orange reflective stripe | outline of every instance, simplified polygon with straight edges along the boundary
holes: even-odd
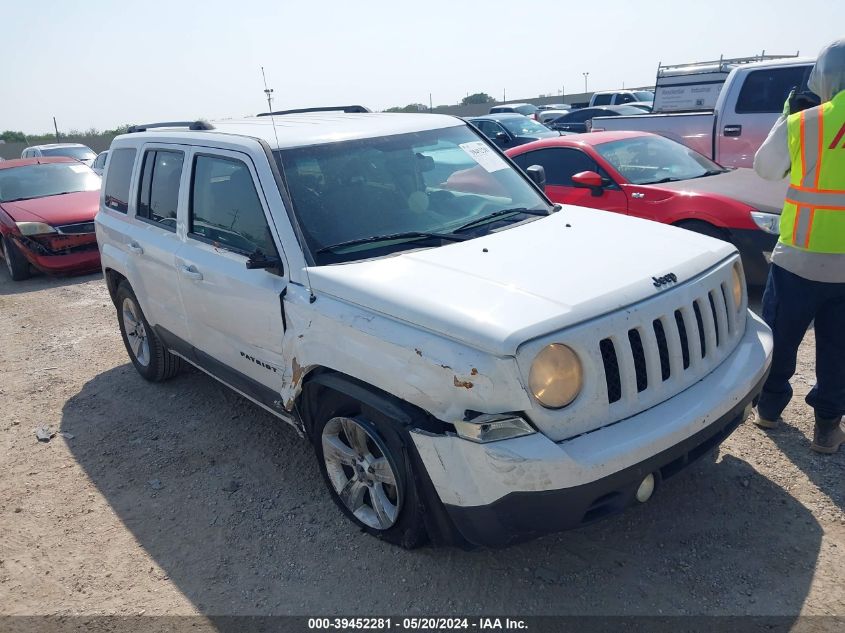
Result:
[[[806,150],[806,141],[805,123],[806,109],[799,114],[800,128],[800,145],[802,169],[802,183],[803,183],[807,173]]]
[[[793,199],[787,198],[785,200],[786,203],[790,203],[803,208],[807,209],[811,208],[825,210],[841,211],[845,211],[845,206],[830,205],[826,204],[809,205],[805,202]]]
[[[797,237],[798,227],[800,223],[801,219],[802,212],[802,208],[799,206],[796,210],[795,218],[793,223],[793,227],[792,236],[791,242],[793,245],[797,243]]]
[[[845,190],[835,189],[818,189],[814,187],[807,187],[800,185],[795,184],[791,184],[789,189],[792,189],[814,193],[833,194],[845,194]]]
[[[798,188],[791,186],[787,189],[786,198],[794,202],[807,206],[828,207],[826,206],[839,207],[845,207],[845,193],[839,193],[815,190],[808,188]]]

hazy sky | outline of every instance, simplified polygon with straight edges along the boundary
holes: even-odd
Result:
[[[547,93],[583,91],[583,72],[588,71],[590,89],[652,84],[658,62],[675,63],[766,52],[815,55],[825,43],[845,35],[845,3],[841,0],[763,0],[702,1],[619,0],[554,2],[549,0],[464,2],[460,0],[374,1],[305,0],[103,1],[0,0],[0,41],[4,53],[0,65],[0,130],[49,131],[55,114],[61,130],[112,127],[124,123],[239,116],[266,110],[259,66],[264,65],[277,109],[315,105],[359,103],[375,109],[415,102],[428,103],[430,91],[435,105],[456,103],[469,92],[485,91],[501,99],[503,88],[510,99]]]

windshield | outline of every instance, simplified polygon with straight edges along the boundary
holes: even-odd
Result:
[[[67,162],[30,165],[0,170],[0,202],[43,197],[67,193],[96,190],[100,188],[101,179],[87,166],[77,163]]]
[[[502,118],[498,120],[509,132],[515,136],[552,136],[556,135],[543,125],[533,120],[526,117],[513,117],[509,118]]]
[[[514,107],[513,110],[521,114],[528,116],[533,114],[539,110],[539,108],[532,104],[525,104],[518,106]]]
[[[653,135],[632,138],[595,145],[595,150],[609,162],[625,179],[634,184],[649,184],[694,178],[727,171],[722,167],[686,146],[661,136]]]
[[[479,136],[466,125],[447,128],[277,151],[292,199],[294,210],[309,247],[319,265],[385,255],[397,251],[444,244],[445,240],[421,241],[407,238],[326,249],[339,244],[371,237],[413,232],[448,234],[473,221],[506,209],[549,210],[549,205],[531,185]],[[530,216],[515,212],[461,233],[461,237],[472,237],[502,226],[502,222],[522,221]]]
[[[654,101],[654,93],[647,91],[634,91],[633,94],[638,101]]]
[[[43,156],[64,156],[73,158],[79,160],[89,160],[95,158],[96,154],[90,149],[86,147],[59,147],[55,148],[43,148],[41,151]]]

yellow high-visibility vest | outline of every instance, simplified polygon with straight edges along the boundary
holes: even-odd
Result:
[[[845,91],[841,91],[834,99],[819,106],[790,115],[787,120],[788,142],[791,159],[790,183],[780,221],[780,242],[798,249],[822,253],[845,253]]]

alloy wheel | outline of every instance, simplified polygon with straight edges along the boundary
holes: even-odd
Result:
[[[130,297],[126,297],[123,302],[121,311],[124,328],[130,348],[137,362],[146,368],[150,362],[150,349],[146,329],[143,321],[140,316],[140,311],[135,303]]]
[[[336,416],[327,422],[322,433],[323,458],[328,476],[336,493],[349,511],[360,521],[372,529],[387,530],[395,524],[398,518],[402,501],[396,475],[382,442],[369,430],[353,418]]]

